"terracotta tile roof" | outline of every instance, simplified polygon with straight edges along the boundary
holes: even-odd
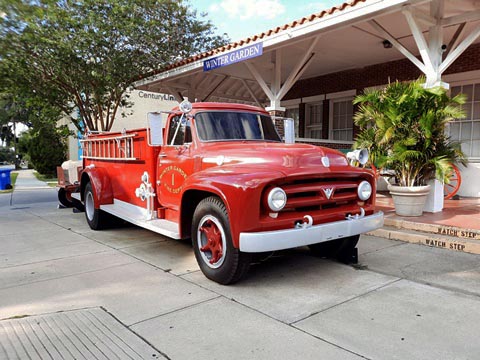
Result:
[[[223,53],[229,50],[237,48],[278,33],[285,30],[294,28],[298,26],[324,17],[338,12],[344,11],[345,9],[353,7],[360,3],[366,2],[368,0],[350,0],[332,8],[316,13],[310,15],[294,21],[288,24],[271,29],[261,33],[236,42],[231,43],[221,47],[195,55],[189,58],[181,60],[177,62],[167,66],[162,69],[153,72],[144,77],[144,78],[166,71],[185,65],[189,64],[194,62],[214,55]]]

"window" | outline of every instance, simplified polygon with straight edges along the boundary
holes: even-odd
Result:
[[[200,113],[195,116],[195,122],[200,140],[205,141],[245,140],[280,141],[280,137],[276,131],[272,121],[269,116],[251,113],[229,112],[206,112]]]
[[[285,117],[287,118],[291,118],[294,120],[295,126],[295,137],[299,137],[299,109],[298,107],[296,108],[287,108],[285,113]]]
[[[171,119],[169,128],[167,145],[181,145],[192,142],[191,129],[190,124],[190,120],[184,115],[182,116],[176,116]]]
[[[307,105],[307,109],[306,120],[305,137],[308,138],[322,139],[323,119],[323,101],[321,102]]]
[[[469,84],[458,86],[452,86],[451,91],[451,97],[455,96],[461,93],[465,94],[467,98],[466,102],[463,106],[466,116],[465,118],[452,121],[449,125],[449,136],[454,140],[462,142],[462,149],[466,156],[472,158],[480,158],[480,83],[475,84]]]
[[[347,98],[349,99],[333,100],[333,106],[331,118],[332,119],[331,126],[331,131],[330,138],[334,140],[351,141],[353,140],[353,103],[351,98]]]

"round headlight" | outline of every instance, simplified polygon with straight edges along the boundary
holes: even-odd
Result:
[[[284,190],[278,187],[276,187],[271,190],[268,195],[267,202],[268,200],[268,205],[272,211],[278,212],[279,211],[283,209],[286,204],[287,200],[287,196]]]
[[[368,181],[362,181],[359,185],[357,190],[358,196],[361,200],[365,200],[369,199],[372,193],[372,187]]]

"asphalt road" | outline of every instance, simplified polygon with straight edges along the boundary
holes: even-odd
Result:
[[[359,265],[349,266],[311,256],[306,247],[275,255],[253,266],[245,280],[233,286],[221,286],[206,279],[199,270],[189,242],[172,240],[135,227],[95,231],[90,230],[82,213],[73,213],[71,209],[57,209],[55,189],[17,191],[11,197],[0,194],[0,351],[0,359],[23,359],[29,351],[38,358],[99,358],[246,359],[478,359],[480,352],[478,337],[480,323],[480,256],[365,236],[359,242]]]

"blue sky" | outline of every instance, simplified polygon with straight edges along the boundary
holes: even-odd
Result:
[[[190,4],[200,13],[204,12],[208,13],[207,19],[210,19],[214,25],[218,28],[218,33],[227,33],[232,41],[240,40],[290,22],[308,15],[322,11],[336,5],[342,4],[345,0],[321,0],[317,1],[313,0],[190,0]]]

